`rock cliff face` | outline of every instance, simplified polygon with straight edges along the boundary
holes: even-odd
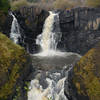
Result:
[[[11,100],[13,99],[13,95],[16,94],[18,93],[16,92],[22,91],[23,86],[28,74],[30,73],[31,69],[31,61],[29,55],[25,52],[24,48],[21,47],[15,44],[4,35],[1,32],[0,35],[0,100]],[[23,99],[25,100],[25,98]],[[22,98],[21,100],[23,100]]]
[[[83,55],[97,43],[100,39],[100,11],[98,7],[98,9],[88,8],[74,8],[76,9],[68,10],[70,11],[66,10],[60,11],[59,18],[60,16],[60,26],[62,34],[62,37],[61,42],[58,43],[58,48],[61,50],[69,51],[78,53]],[[34,53],[38,48],[35,44],[35,40],[38,34],[41,34],[43,27],[44,22],[48,15],[49,15],[47,11],[42,10],[38,8],[34,8],[34,7],[29,8],[25,7],[27,8],[21,8],[20,11],[22,17],[23,15],[25,19],[23,25],[21,22],[20,17],[18,18],[19,20],[20,25],[25,32],[24,31],[26,39],[25,37],[24,41],[25,39],[26,48],[30,49],[29,50],[29,52]],[[24,25],[26,25],[27,26],[23,28]],[[25,29],[29,29],[27,31],[27,33]],[[17,13],[16,15],[18,15]]]
[[[71,97],[74,92],[74,96],[77,97],[77,100],[99,100],[100,98],[100,54],[99,56],[100,50],[100,43],[99,41],[98,45],[97,45],[93,48],[81,58],[79,62],[75,65],[73,72],[73,74],[72,78],[70,77],[69,79],[69,83],[72,83],[68,86],[70,87],[69,91],[70,89],[70,96],[71,94]],[[74,90],[73,92],[71,91]],[[66,92],[66,89],[65,90]]]
[[[100,39],[100,8],[96,9],[97,8],[77,8],[67,11],[61,11],[60,16],[60,25],[62,33],[62,40],[59,44],[58,46],[59,48],[63,48],[63,50],[72,51],[72,52],[76,52],[83,55],[97,43]]]

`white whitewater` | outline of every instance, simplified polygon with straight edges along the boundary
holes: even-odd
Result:
[[[28,100],[68,100],[64,93],[64,83],[67,78],[68,78],[68,74],[71,69],[70,67],[69,70],[66,71],[65,76],[67,77],[63,77],[61,76],[61,72],[57,72],[53,73],[51,73],[49,77],[50,78],[46,77],[46,82],[48,83],[48,87],[45,89],[44,90],[41,84],[40,86],[40,83],[38,79],[35,79],[31,81],[28,94]]]
[[[36,55],[43,56],[49,56],[57,54],[57,45],[61,38],[61,34],[58,33],[60,33],[59,30],[60,32],[59,24],[57,26],[58,29],[57,32],[54,32],[54,27],[55,19],[59,22],[59,14],[51,11],[50,10],[49,15],[45,21],[42,34],[38,35],[36,40],[36,44],[41,46],[41,50],[42,49],[40,53]],[[58,53],[60,53],[59,51]]]
[[[20,28],[17,20],[15,16],[11,13],[11,14],[13,18],[11,29],[10,37],[13,42],[17,44],[18,43],[18,39],[21,37],[20,34]]]

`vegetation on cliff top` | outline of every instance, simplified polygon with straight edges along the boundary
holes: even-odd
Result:
[[[86,0],[86,2],[87,6],[92,7],[100,7],[100,0]]]
[[[90,50],[86,55],[82,57],[80,61],[78,62],[74,68],[74,73],[73,82],[75,86],[77,89],[79,95],[84,96],[88,96],[89,98],[89,100],[100,100],[100,42],[96,47]]]
[[[23,6],[33,6],[31,5],[36,6],[37,6],[43,9],[47,9],[45,10],[49,9],[47,10],[56,9],[68,9],[81,6],[92,7],[100,7],[100,0],[83,0],[85,1],[81,0],[16,0],[18,1],[14,0],[11,0],[11,8],[14,10],[19,8]]]
[[[0,11],[7,12],[8,12],[8,9],[10,9],[10,4],[8,0],[0,0]]]
[[[0,34],[0,100],[8,100],[8,97],[12,95],[14,93],[17,86],[18,79],[20,78],[23,73],[22,73],[25,68],[29,66],[28,65],[27,59],[29,58],[27,54],[24,49],[25,48],[20,47],[20,46],[15,44],[4,35],[1,32]]]

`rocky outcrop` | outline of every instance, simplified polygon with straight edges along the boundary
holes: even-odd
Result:
[[[20,93],[19,91],[23,91],[22,89],[24,85],[24,83],[28,75],[31,71],[31,61],[29,55],[25,52],[24,48],[20,47],[20,46],[15,44],[4,35],[1,32],[0,34],[0,100],[12,100],[14,95],[16,94],[17,96],[17,92]],[[18,100],[25,100],[25,98],[21,99]],[[18,94],[18,96],[21,96],[21,94]],[[24,98],[24,95],[23,96]]]
[[[71,96],[74,92],[74,96],[78,97],[77,98],[77,100],[99,100],[100,98],[100,54],[99,56],[100,50],[100,43],[99,41],[98,45],[97,45],[93,48],[81,58],[79,62],[75,65],[73,72],[73,74],[72,79],[70,76],[69,81],[69,83],[72,83],[69,85],[70,89],[70,94]]]

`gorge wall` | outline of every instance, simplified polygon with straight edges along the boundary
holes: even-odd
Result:
[[[61,11],[60,16],[60,23],[62,34],[63,35],[62,38],[61,45],[63,49],[68,51],[75,52],[76,52],[83,55],[84,54],[99,41],[100,37],[100,9],[98,8],[75,8],[77,9],[73,9],[68,11]]]
[[[62,34],[62,37],[61,42],[58,43],[58,48],[63,51],[65,50],[66,51],[75,52],[83,55],[97,43],[100,39],[100,9],[98,8],[73,8],[75,9],[67,10],[58,10],[59,14],[60,22],[60,26]],[[44,22],[47,17],[50,14],[45,10],[43,10],[39,8],[35,7],[23,7],[18,10],[13,12],[17,19],[20,26],[21,35],[20,44],[21,45],[26,48],[28,52],[33,53],[34,53],[38,52],[39,48],[35,43],[36,38],[38,34],[41,34],[43,28]],[[8,16],[8,18],[6,22],[5,27],[8,23],[9,28],[11,26],[11,22],[12,16]],[[8,34],[4,28],[3,30],[5,31],[2,33],[6,33],[9,37],[9,32]],[[10,30],[10,28],[6,29],[9,30],[8,33]],[[54,27],[56,27],[55,25]]]

